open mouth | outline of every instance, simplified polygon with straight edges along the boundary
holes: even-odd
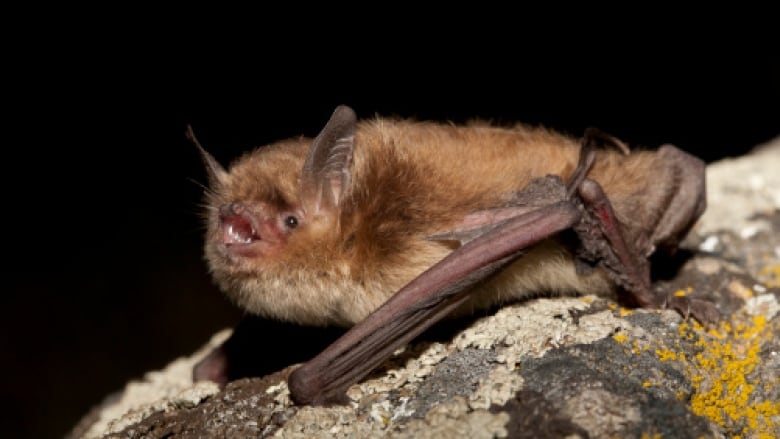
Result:
[[[269,255],[279,247],[279,241],[273,233],[274,229],[267,224],[272,220],[260,218],[241,203],[231,203],[221,207],[219,217],[221,232],[221,246],[226,255],[234,260],[250,259]]]
[[[243,245],[250,244],[255,241],[260,239],[252,225],[250,220],[241,215],[231,215],[222,218],[223,243],[227,245]]]
[[[235,245],[245,245],[253,243],[255,241],[260,240],[260,236],[258,235],[249,218],[240,214],[234,214],[221,217],[223,236],[223,243],[228,246]]]
[[[256,227],[250,214],[245,211],[237,214],[233,213],[221,216],[222,242],[227,256],[232,259],[254,258],[261,254],[264,242]]]

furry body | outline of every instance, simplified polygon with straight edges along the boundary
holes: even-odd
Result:
[[[415,277],[458,247],[458,242],[427,239],[432,236],[461,228],[482,212],[503,208],[534,179],[554,174],[566,181],[576,168],[580,151],[579,140],[540,128],[521,126],[502,128],[481,124],[463,126],[379,118],[356,123],[354,138],[354,152],[349,168],[349,183],[344,189],[337,207],[319,212],[307,208],[301,194],[301,174],[313,139],[300,137],[258,148],[237,160],[227,171],[216,170],[207,199],[209,207],[205,253],[214,279],[240,306],[255,314],[310,325],[353,325],[364,318]],[[659,153],[639,151],[626,155],[614,150],[600,150],[587,177],[599,183],[612,203],[627,240],[635,245],[639,254],[649,255],[658,243],[675,242],[685,230],[670,236],[653,236],[677,187],[675,169]],[[460,312],[547,292],[557,293],[602,294],[614,291],[614,283],[601,268],[586,274],[577,272],[571,246],[556,236],[536,245],[473,293]],[[271,225],[272,245],[257,252],[236,252],[226,239],[220,207],[238,202],[257,217],[284,220],[289,212],[304,220],[290,232]]]

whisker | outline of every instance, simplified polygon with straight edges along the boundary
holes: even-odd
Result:
[[[195,179],[193,178],[187,178],[188,181],[195,184],[197,186],[204,190],[206,192],[211,192],[211,191],[210,187],[201,183]]]

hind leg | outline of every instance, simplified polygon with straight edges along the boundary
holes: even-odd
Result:
[[[703,323],[710,324],[720,320],[720,314],[712,303],[683,296],[659,294],[650,287],[649,265],[646,256],[640,254],[632,242],[626,240],[622,226],[615,216],[611,203],[598,183],[586,178],[578,187],[578,193],[584,205],[586,212],[584,223],[595,223],[596,227],[575,227],[586,250],[597,258],[612,279],[641,306],[653,308],[673,308],[686,317],[692,316]],[[675,221],[668,229],[667,240],[681,238],[693,222],[701,212],[698,203],[690,203],[689,200],[703,200],[703,197],[694,197],[674,195],[669,209],[686,210],[688,214],[663,215],[667,223]]]

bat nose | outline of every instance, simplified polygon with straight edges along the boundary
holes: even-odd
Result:
[[[224,218],[237,215],[241,215],[247,211],[246,207],[243,203],[237,202],[231,202],[233,203],[228,203],[221,206],[219,210],[220,216]]]

